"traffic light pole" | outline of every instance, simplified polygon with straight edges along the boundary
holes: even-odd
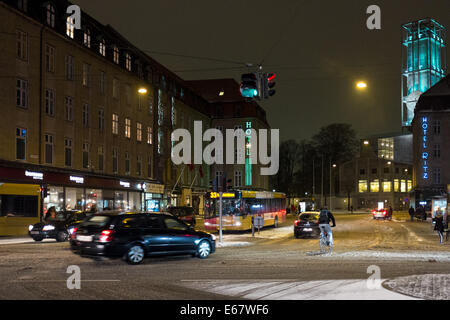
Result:
[[[223,227],[222,222],[222,199],[223,193],[221,190],[219,193],[219,242],[222,243],[222,231]]]

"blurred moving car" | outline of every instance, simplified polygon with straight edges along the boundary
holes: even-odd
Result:
[[[193,227],[188,225],[171,215],[160,213],[139,213],[135,214],[112,215],[104,214],[97,214],[84,220],[72,235],[70,241],[72,252],[84,256],[99,257],[122,257],[130,264],[140,264],[146,256],[169,255],[191,255],[204,259],[215,252],[215,236],[204,232],[195,231]]]
[[[373,219],[379,219],[388,220],[392,220],[392,217],[388,214],[388,210],[383,208],[384,209],[376,209],[372,210],[372,213]]]
[[[319,216],[319,212],[311,211],[299,214],[298,219],[294,223],[294,234],[295,238],[306,237],[316,237],[320,235],[319,222],[318,224]]]
[[[195,226],[196,221],[195,217],[195,213],[193,208],[188,206],[180,206],[176,207],[171,207],[167,208],[167,212],[173,215],[179,219],[180,220],[190,225]]]
[[[41,241],[48,238],[54,239],[59,242],[63,242],[68,240],[70,235],[74,231],[76,227],[82,220],[86,218],[86,213],[78,211],[63,211],[57,213],[55,219],[48,219],[44,221],[29,226],[29,235],[33,240],[37,241]]]

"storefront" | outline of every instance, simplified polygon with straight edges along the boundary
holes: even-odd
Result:
[[[144,202],[144,209],[145,211],[154,212],[159,212],[163,210],[165,208],[163,203],[164,185],[160,184],[148,183],[145,186],[144,199],[143,204]]]
[[[40,184],[43,194],[42,209],[44,214],[51,207],[55,207],[56,211],[88,211],[119,210],[142,211],[146,210],[147,199],[155,200],[161,197],[164,187],[160,185],[149,183],[151,182],[132,179],[121,180],[113,177],[97,176],[80,173],[60,172],[54,172],[47,169],[36,166],[32,169],[4,167],[0,166],[0,182],[25,183]],[[160,206],[159,201],[153,207]],[[151,200],[148,207],[152,207]]]

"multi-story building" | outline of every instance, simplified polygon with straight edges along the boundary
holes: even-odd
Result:
[[[345,163],[339,166],[339,189],[341,197],[333,205],[334,208],[338,208],[347,209],[350,205],[357,209],[370,209],[377,208],[381,202],[385,208],[391,206],[395,210],[403,210],[409,208],[409,192],[412,188],[412,165],[376,157],[361,157]]]
[[[398,133],[396,134],[392,134],[374,135],[360,140],[360,157],[366,157],[383,159],[405,163],[412,164],[412,134],[404,134]]]
[[[205,100],[209,102],[209,115],[211,119],[210,127],[218,129],[222,131],[225,138],[227,129],[242,129],[245,136],[245,145],[244,149],[239,148],[237,143],[234,144],[233,164],[226,164],[227,153],[225,149],[222,157],[224,160],[224,164],[216,164],[211,167],[211,178],[220,181],[226,176],[226,180],[231,180],[231,187],[241,189],[264,190],[268,190],[268,176],[260,174],[261,164],[251,163],[251,156],[252,148],[250,142],[251,129],[255,129],[258,133],[260,129],[270,129],[264,109],[259,106],[256,102],[246,100],[241,96],[238,83],[233,79],[216,79],[212,80],[207,80],[189,81],[190,86],[200,94]],[[237,164],[241,152],[244,153],[244,164]],[[270,144],[267,149],[270,150]]]
[[[450,182],[450,100],[450,76],[449,74],[431,88],[422,94],[416,106],[414,119],[412,123],[414,142],[414,173],[413,178],[414,190],[412,197],[416,206],[420,205],[424,205],[429,207],[434,199],[443,199],[443,205],[446,211]]]
[[[130,43],[110,26],[104,26],[82,11],[80,29],[76,29],[74,21],[64,13],[71,3],[64,0],[42,1],[0,0],[0,40],[2,44],[0,90],[0,105],[4,119],[0,131],[0,182],[35,183],[47,187],[48,195],[44,200],[44,210],[54,205],[57,210],[69,209],[90,210],[95,206],[99,209],[155,210],[168,204],[176,181],[175,169],[170,160],[171,132],[175,125],[174,120],[184,114],[206,114],[207,102],[187,87],[184,81]],[[207,179],[196,179],[194,186],[205,189],[208,185]],[[198,116],[206,121],[207,116]]]

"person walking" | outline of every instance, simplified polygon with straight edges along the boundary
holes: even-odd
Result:
[[[414,219],[415,212],[414,208],[411,206],[409,210],[409,213],[410,217],[412,223]]]
[[[388,211],[389,219],[392,220],[393,212],[393,210],[391,206],[390,205]]]
[[[440,244],[444,243],[443,242],[443,236],[444,228],[443,217],[442,212],[438,211],[437,211],[434,219],[435,221],[435,225],[434,230],[437,231],[440,239]]]

